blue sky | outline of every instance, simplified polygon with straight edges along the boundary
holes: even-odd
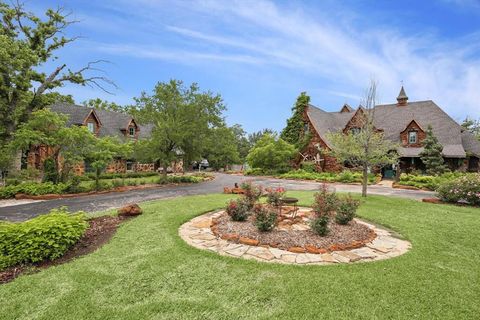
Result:
[[[119,87],[113,96],[88,87],[66,86],[62,91],[73,95],[77,102],[98,97],[126,105],[142,91],[150,92],[157,81],[167,81],[172,78],[179,79],[187,83],[197,82],[202,89],[220,93],[228,108],[226,119],[229,124],[240,123],[249,133],[266,127],[281,131],[299,92],[307,91],[313,104],[330,111],[339,110],[343,102],[357,107],[372,77],[379,83],[379,99],[381,103],[394,103],[402,81],[411,101],[432,99],[458,121],[468,115],[476,118],[480,117],[480,0],[408,1],[313,1],[158,1],[150,0],[88,1],[30,0],[26,5],[32,11],[40,13],[49,7],[63,6],[72,13],[72,18],[81,21],[68,29],[67,35],[83,37],[58,53],[61,58],[50,67],[64,61],[75,70],[91,60],[106,59],[112,63],[102,66],[108,75]]]

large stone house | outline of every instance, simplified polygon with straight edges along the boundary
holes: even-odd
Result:
[[[396,104],[378,105],[374,107],[374,124],[377,130],[382,131],[387,139],[400,146],[397,150],[400,156],[399,167],[401,172],[409,172],[413,170],[424,170],[425,167],[420,158],[420,154],[423,149],[423,140],[425,139],[427,127],[431,125],[434,133],[443,147],[442,153],[446,163],[451,170],[466,171],[479,171],[480,143],[471,133],[465,130],[436,104],[432,100],[410,102],[402,85]],[[309,104],[304,114],[305,129],[310,131],[312,137],[308,146],[301,152],[303,156],[302,160],[314,161],[319,171],[339,171],[344,166],[326,152],[331,148],[327,133],[341,131],[345,133],[359,131],[358,123],[366,110],[360,106],[355,110],[345,103],[338,112],[328,112]]]
[[[116,137],[122,142],[126,142],[130,140],[136,141],[140,139],[149,137],[152,129],[152,125],[141,125],[136,122],[134,118],[127,114],[65,103],[58,103],[49,107],[53,111],[68,116],[67,126],[86,126],[95,136],[100,137],[110,136]],[[107,173],[120,173],[140,171],[154,171],[158,169],[158,164],[152,163],[140,163],[132,159],[116,159],[105,168]],[[35,146],[31,146],[30,150],[24,153],[22,159],[22,167],[25,168],[29,167],[38,169],[42,169],[44,160],[50,156],[53,152],[51,148],[40,145]],[[91,169],[88,162],[78,164],[75,168],[75,173],[79,175],[83,174]],[[182,171],[182,164],[181,161],[172,165],[172,171],[177,172]]]

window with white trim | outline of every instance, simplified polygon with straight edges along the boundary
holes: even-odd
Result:
[[[95,124],[91,122],[88,122],[87,125],[88,130],[92,133],[95,133]]]
[[[130,137],[134,137],[135,135],[135,129],[134,127],[130,127],[129,129],[129,133]]]
[[[415,131],[410,131],[408,135],[408,140],[409,144],[412,144],[417,143],[417,132]]]
[[[356,135],[360,133],[361,129],[357,127],[354,127],[350,129],[350,132],[352,135]]]

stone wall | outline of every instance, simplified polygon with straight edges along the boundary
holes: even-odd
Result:
[[[139,172],[151,172],[155,171],[155,168],[154,163],[141,163],[137,162],[134,167],[134,171]]]
[[[105,171],[107,173],[125,173],[126,171],[126,160],[122,159],[117,159],[113,161],[107,166],[107,167]]]

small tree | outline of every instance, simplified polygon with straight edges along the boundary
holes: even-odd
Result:
[[[208,159],[209,163],[212,168],[217,170],[221,168],[225,168],[227,165],[237,163],[240,161],[237,142],[235,134],[231,127],[222,126],[217,128],[212,129],[212,133],[208,138],[209,142],[204,153],[205,157]]]
[[[42,109],[32,113],[30,120],[22,125],[15,133],[13,141],[9,145],[14,150],[27,150],[32,146],[42,146],[50,149],[55,168],[57,174],[55,180],[63,181],[67,180],[71,170],[76,163],[83,161],[85,155],[93,143],[95,138],[91,132],[84,126],[76,126],[66,127],[67,116],[56,113],[48,109]]]
[[[424,146],[424,150],[420,153],[420,157],[423,163],[425,164],[427,173],[433,175],[441,174],[449,170],[445,164],[442,154],[443,147],[438,141],[438,140],[434,134],[431,125],[429,125],[426,132],[426,136],[423,142]]]
[[[293,114],[287,121],[287,125],[280,134],[280,138],[296,147],[300,150],[308,143],[309,136],[305,135],[304,128],[305,123],[304,120],[304,113],[310,101],[310,97],[305,93],[307,92],[302,92],[298,97],[296,102],[292,109]]]
[[[100,190],[100,175],[111,162],[116,158],[127,158],[131,155],[132,151],[132,143],[121,143],[119,140],[112,137],[97,138],[92,144],[86,156],[86,161],[87,159],[95,170],[95,186],[96,190]]]
[[[350,132],[347,134],[340,132],[327,134],[327,137],[331,144],[333,154],[340,162],[347,162],[362,169],[363,176],[362,183],[362,196],[367,197],[368,176],[369,168],[376,166],[395,163],[398,158],[397,153],[391,151],[396,149],[396,145],[385,139],[383,133],[377,130],[374,125],[374,108],[376,104],[377,97],[376,90],[376,84],[373,80],[371,85],[367,91],[364,103],[365,107],[359,115],[359,132]]]
[[[282,139],[266,133],[255,145],[251,150],[247,157],[248,164],[253,168],[259,168],[263,170],[286,171],[290,167],[290,163],[296,152],[295,147]]]

